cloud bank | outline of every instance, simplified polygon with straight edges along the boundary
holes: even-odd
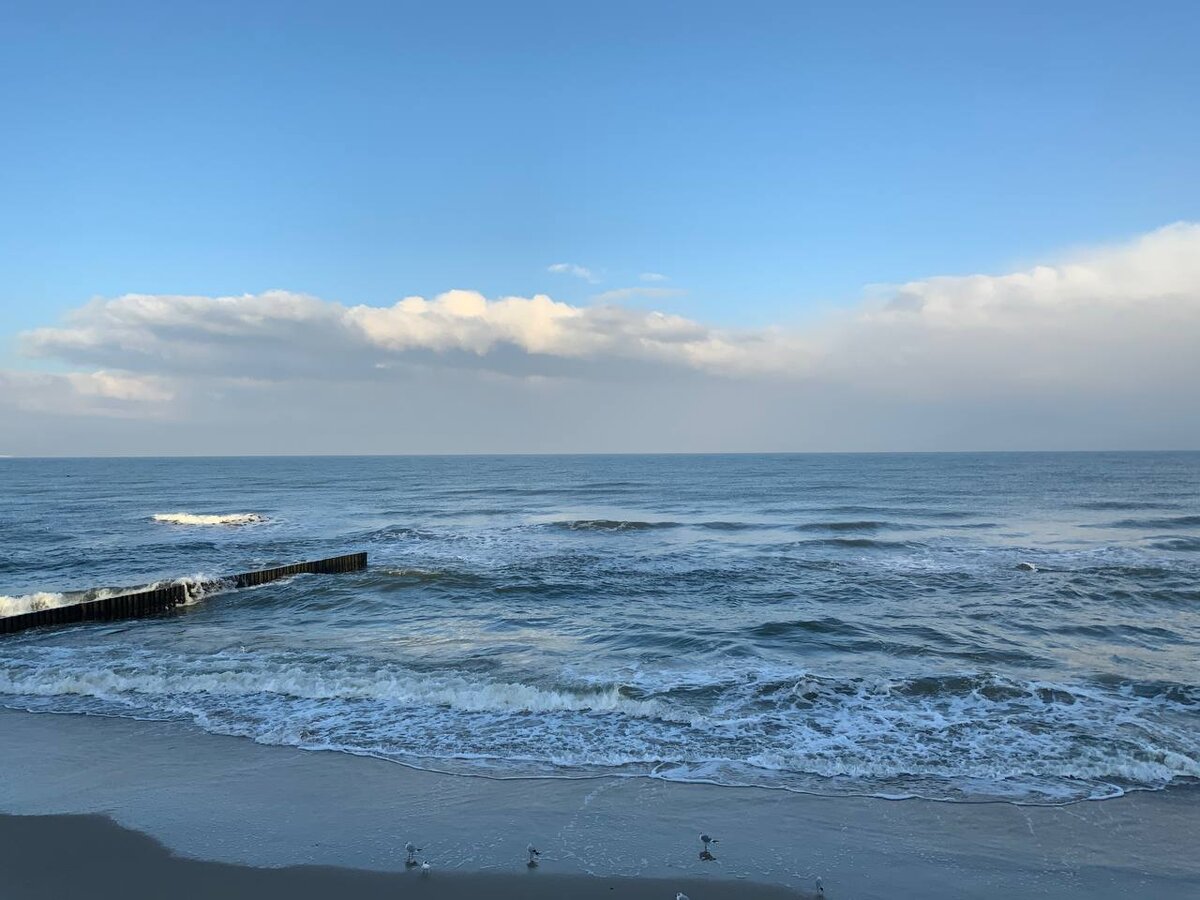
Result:
[[[323,449],[311,441],[311,417],[290,411],[312,397],[359,396],[345,407],[348,437],[370,445],[333,448],[348,451],[670,449],[934,449],[961,446],[1200,446],[1200,225],[1181,222],[1124,244],[1077,253],[1056,262],[1002,275],[941,276],[873,291],[871,298],[806,328],[730,329],[671,314],[624,307],[619,295],[602,296],[590,305],[571,305],[546,296],[490,298],[456,289],[429,299],[409,296],[388,307],[350,305],[282,291],[227,297],[131,295],[88,303],[59,324],[23,334],[24,352],[76,370],[56,375],[0,373],[0,406],[48,420],[89,417],[199,423],[230,410],[262,410],[297,451]],[[400,410],[439,424],[419,436],[375,423]],[[479,417],[479,428],[447,425],[458,412]]]

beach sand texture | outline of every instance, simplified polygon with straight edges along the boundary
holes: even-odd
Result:
[[[160,898],[250,900],[279,897],[294,900],[425,898],[429,900],[462,900],[484,898],[541,900],[619,898],[654,900],[674,897],[680,890],[696,900],[799,900],[817,895],[792,891],[780,886],[733,882],[559,875],[540,872],[517,874],[378,872],[322,866],[262,868],[176,857],[155,840],[98,816],[0,816],[0,896],[25,900],[53,900],[84,896],[101,900],[156,900]]]

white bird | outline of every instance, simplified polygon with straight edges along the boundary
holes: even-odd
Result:
[[[816,879],[816,890],[819,895],[824,896],[824,889],[822,880],[819,876]]]
[[[708,861],[717,859],[709,850],[710,843],[715,843],[720,842],[716,839],[711,837],[706,833],[699,835],[703,845],[703,848],[699,855],[701,860]]]
[[[690,900],[690,898],[685,894],[681,892],[677,892],[675,900]]]
[[[413,866],[418,865],[414,855],[422,849],[422,848],[415,846],[413,842],[410,841],[405,844],[406,855],[406,866]]]
[[[528,860],[527,865],[530,869],[538,866],[537,858],[541,856],[541,851],[539,850],[530,843],[527,846]]]
[[[423,861],[420,866],[421,871],[421,875],[427,878],[431,870],[431,864],[427,861]]]

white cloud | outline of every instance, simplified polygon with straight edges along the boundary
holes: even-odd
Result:
[[[663,274],[655,272],[644,272],[639,275],[640,280],[648,282],[664,282],[670,280],[667,276]]]
[[[432,298],[408,297],[389,307],[347,306],[280,291],[234,297],[131,295],[89,304],[73,313],[64,327],[38,329],[24,335],[24,346],[31,354],[83,364],[124,367],[153,372],[183,372],[249,376],[335,375],[382,368],[407,354],[422,354],[420,360],[524,375],[560,372],[559,360],[594,362],[591,373],[600,375],[606,360],[622,360],[735,374],[763,370],[762,335],[718,330],[679,316],[600,305],[577,307],[541,295],[490,300],[475,292],[457,290]]]
[[[584,280],[593,284],[599,283],[600,279],[598,275],[593,270],[581,265],[563,262],[553,264],[547,267],[547,271],[556,274],[567,274]]]
[[[42,373],[0,370],[0,407],[24,411],[119,418],[157,417],[165,413],[175,393],[167,379],[157,376],[108,371],[53,373]]]
[[[901,285],[886,298],[867,305],[850,317],[826,324],[820,335],[821,359],[813,364],[830,377],[859,381],[869,377],[883,391],[920,395],[979,392],[983,395],[1000,389],[1034,391],[1152,391],[1172,388],[1180,378],[1200,380],[1200,277],[1200,225],[1183,223],[1165,227],[1127,244],[1077,254],[1058,263],[998,276],[980,275],[930,278]]]
[[[816,326],[746,330],[720,328],[685,317],[610,304],[632,297],[667,298],[670,288],[646,286],[607,292],[591,305],[575,306],[543,295],[489,299],[468,290],[404,299],[388,307],[353,306],[280,291],[230,297],[131,295],[85,304],[60,325],[25,334],[25,351],[81,369],[62,375],[0,373],[0,404],[9,409],[132,419],[166,415],[212,427],[237,409],[248,413],[247,434],[273,417],[287,420],[267,437],[290,435],[296,449],[323,449],[311,424],[310,397],[342,408],[355,443],[340,449],[701,449],[1200,445],[1200,225],[1182,223],[1161,229],[1131,242],[1072,255],[1054,263],[1008,274],[935,277],[895,286]],[[380,412],[397,422],[435,422],[450,444],[383,445]],[[458,423],[464,414],[489,427],[476,444]],[[359,432],[348,422],[361,412]]]

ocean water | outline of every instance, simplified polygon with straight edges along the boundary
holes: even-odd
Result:
[[[1055,804],[1200,779],[1200,453],[1111,454],[786,455],[0,460],[0,615],[175,578],[195,579],[358,550],[371,554],[368,571],[336,576],[301,576],[252,589],[199,595],[177,614],[0,637],[0,705],[36,711],[172,720],[265,743],[370,755],[429,769],[501,777],[586,777],[604,774],[842,794]]]

